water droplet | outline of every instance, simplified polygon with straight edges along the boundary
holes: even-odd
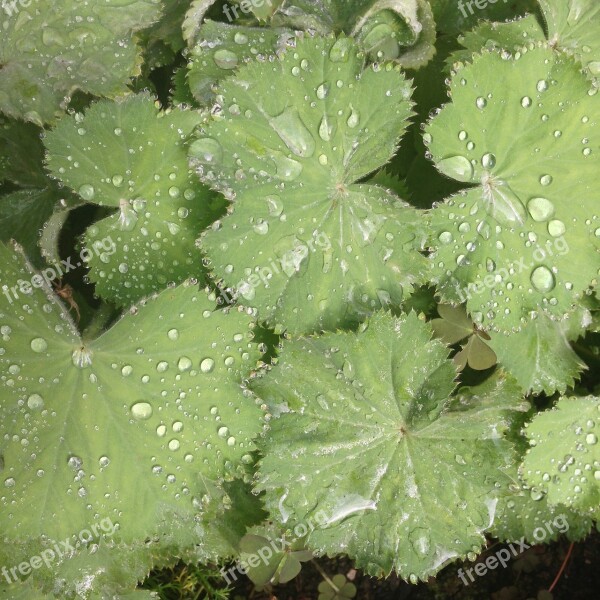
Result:
[[[535,268],[531,275],[531,281],[535,289],[541,293],[547,293],[554,289],[556,282],[553,274],[550,269],[543,265]]]
[[[483,196],[484,205],[488,213],[501,225],[505,225],[511,227],[518,225],[523,225],[527,217],[527,211],[520,199],[505,182],[500,181],[496,181],[493,187],[491,186],[486,190]]]
[[[548,82],[545,80],[539,80],[536,87],[538,91],[539,92],[543,92],[547,90],[548,90]]]
[[[585,439],[587,444],[592,445],[593,445],[597,444],[598,440],[597,436],[595,434],[591,433],[590,433],[588,434],[587,434]]]
[[[180,448],[180,444],[179,440],[175,439],[173,439],[169,441],[168,446],[169,450],[174,451],[178,450]]]
[[[99,458],[99,464],[101,468],[105,468],[110,464],[110,460],[107,456],[103,456]]]
[[[219,68],[227,70],[235,69],[237,67],[239,60],[237,55],[233,52],[227,49],[218,49],[214,54],[213,58],[215,63]]]
[[[321,83],[316,90],[316,94],[319,99],[323,100],[328,96],[329,92],[329,85],[326,83]]]
[[[31,341],[30,346],[33,351],[37,353],[42,353],[46,351],[48,347],[48,345],[45,339],[41,338],[35,338]]]
[[[566,231],[566,226],[562,221],[558,220],[551,220],[548,225],[548,231],[552,237],[559,237],[563,235]]]
[[[168,338],[173,341],[177,340],[179,337],[179,331],[175,328],[171,328],[167,333]]]
[[[209,373],[213,371],[215,365],[215,361],[211,358],[206,358],[202,360],[200,364],[200,368],[203,373]]]
[[[461,182],[471,182],[474,174],[473,166],[471,163],[466,157],[458,155],[459,156],[453,156],[440,160],[437,165],[438,169],[444,174]]]
[[[84,184],[77,190],[82,199],[88,201],[92,201],[95,195],[95,190],[93,186],[89,184]]]
[[[550,175],[546,174],[540,177],[540,183],[542,186],[546,186],[550,185],[553,181],[553,177]]]
[[[240,32],[236,32],[234,36],[234,42],[238,44],[243,45],[248,43],[248,36]]]
[[[223,149],[220,143],[216,140],[212,138],[200,138],[192,143],[189,149],[189,153],[192,158],[196,158],[207,163],[221,163],[223,159]]]
[[[477,108],[482,109],[484,109],[487,105],[487,101],[486,99],[482,97],[478,97],[476,100],[476,104]]]
[[[448,244],[452,242],[453,241],[453,237],[451,233],[447,231],[441,232],[438,238],[442,244]]]
[[[138,420],[146,420],[150,418],[153,413],[153,409],[151,404],[145,401],[140,401],[135,403],[131,407],[131,413],[134,418]]]
[[[521,99],[521,106],[525,108],[527,108],[531,106],[532,104],[532,100],[530,97],[526,96]]]
[[[304,167],[297,161],[286,157],[278,153],[272,152],[271,157],[276,167],[277,176],[284,181],[293,181],[299,177]]]
[[[326,114],[322,119],[319,126],[319,134],[320,138],[324,141],[330,141],[332,135],[333,129],[333,125],[331,125]]]
[[[218,428],[217,433],[219,437],[225,438],[229,436],[229,431],[228,427],[224,426],[222,426]]]
[[[296,107],[288,107],[278,116],[270,119],[270,124],[291,152],[300,157],[309,157],[313,155],[316,147],[316,143],[314,138],[303,122]]]
[[[347,126],[352,129],[357,127],[359,124],[360,120],[360,116],[358,112],[350,104],[351,113],[347,121]]]
[[[27,400],[27,404],[30,410],[41,410],[44,406],[44,401],[42,397],[38,394],[31,394]]]
[[[177,364],[178,369],[182,372],[189,370],[192,366],[192,362],[190,358],[185,356],[184,356],[179,359],[179,360]]]
[[[527,207],[532,218],[538,222],[548,221],[554,214],[555,210],[553,203],[546,199],[541,197],[537,197],[529,200]]]
[[[493,168],[496,164],[496,158],[493,154],[489,153],[487,153],[483,155],[482,160],[482,166],[487,169]]]
[[[116,175],[112,177],[112,182],[115,187],[119,187],[122,185],[124,177],[120,175]]]

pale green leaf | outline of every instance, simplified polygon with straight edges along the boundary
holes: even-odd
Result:
[[[525,410],[515,384],[501,375],[489,379],[480,387],[463,390],[451,398],[456,371],[442,343],[431,340],[432,330],[413,314],[397,319],[381,312],[366,322],[358,333],[339,333],[285,343],[277,364],[265,377],[253,380],[252,387],[279,417],[271,421],[271,433],[263,442],[264,457],[259,466],[257,490],[266,491],[266,505],[283,523],[290,519],[304,524],[319,510],[327,516],[309,535],[307,546],[320,554],[346,553],[368,574],[382,576],[393,570],[412,582],[429,577],[450,561],[482,546],[483,534],[493,520],[498,495],[511,482],[501,471],[515,461],[502,433],[511,425],[514,410]]]
[[[593,77],[600,77],[600,4],[595,0],[538,0],[548,28],[549,43],[554,47],[572,54],[577,58]]]
[[[536,415],[525,431],[531,447],[527,452],[520,468],[521,477],[529,486],[537,488],[546,493],[548,503],[552,505],[561,504],[581,512],[592,513],[597,512],[600,501],[600,447],[596,425],[599,421],[600,411],[600,399],[592,396],[578,398],[570,397],[561,398],[553,409]]]
[[[488,343],[493,349],[503,367],[510,372],[525,392],[537,394],[544,393],[551,395],[557,391],[564,393],[568,387],[573,387],[581,372],[587,367],[572,349],[571,341],[577,339],[590,319],[589,312],[579,309],[563,322],[556,322],[543,315],[527,324],[523,329],[510,335],[498,334],[493,335]]]
[[[481,2],[479,7],[474,1],[464,0],[430,0],[433,11],[439,30],[445,33],[456,34],[463,32],[476,25],[478,21],[485,19],[499,21],[523,15],[534,10],[537,4],[536,0],[501,0]]]
[[[517,331],[537,314],[544,313],[555,319],[564,319],[597,276],[600,265],[600,232],[597,209],[600,199],[596,178],[600,163],[600,154],[595,149],[599,142],[600,97],[588,95],[589,84],[572,60],[542,47],[523,52],[517,60],[488,51],[454,75],[450,87],[452,99],[430,123],[424,136],[438,169],[449,177],[476,186],[453,197],[432,211],[432,260],[437,267],[434,277],[442,298],[454,304],[466,301],[470,315],[484,328],[506,332]]]
[[[421,214],[381,187],[358,183],[361,179],[382,166],[393,153],[410,113],[410,87],[399,69],[391,67],[363,69],[363,60],[349,38],[302,40],[276,63],[250,63],[219,88],[224,110],[202,129],[198,140],[191,145],[190,153],[202,179],[232,199],[232,214],[215,224],[202,239],[202,245],[212,262],[214,274],[243,298],[245,303],[257,309],[261,319],[294,333],[330,329],[358,319],[360,314],[347,302],[355,296],[375,301],[378,305],[399,304],[426,272],[426,259],[417,251],[423,247],[423,227]]]
[[[67,106],[72,93],[76,90],[99,96],[112,96],[127,91],[126,84],[132,76],[139,74],[139,54],[133,34],[156,21],[160,14],[161,5],[158,0],[112,0],[83,4],[75,0],[57,0],[41,3],[3,2],[0,23],[2,34],[0,42],[0,110],[12,116],[40,124],[53,121],[59,111]]]
[[[202,258],[194,243],[200,233],[219,213],[221,202],[210,190],[201,184],[190,170],[187,161],[187,138],[201,119],[199,112],[176,109],[160,113],[149,95],[127,96],[118,102],[102,101],[93,105],[86,113],[64,118],[47,136],[45,141],[48,152],[47,162],[51,172],[86,201],[117,208],[116,213],[87,229],[84,239],[86,247],[90,250],[90,274],[100,295],[120,305],[126,305],[150,293],[164,288],[168,282],[179,283],[190,276],[203,277]],[[103,247],[104,252],[91,252],[99,245]]]
[[[57,540],[69,539],[107,519],[117,528],[110,539],[116,543],[139,544],[158,536],[162,544],[181,549],[202,544],[206,529],[231,502],[220,488],[221,481],[246,476],[245,464],[252,463],[253,437],[262,430],[262,413],[251,394],[240,384],[260,356],[253,338],[251,319],[242,311],[215,311],[214,301],[190,281],[139,304],[99,338],[83,343],[64,309],[49,289],[37,286],[28,294],[21,293],[18,301],[10,302],[5,294],[0,295],[1,368],[0,435],[4,441],[0,459],[0,525],[5,541],[17,549],[28,544],[40,550],[41,535]],[[18,279],[35,280],[19,253],[0,246],[0,281],[11,287]]]

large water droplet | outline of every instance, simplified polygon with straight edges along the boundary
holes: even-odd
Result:
[[[332,47],[329,54],[329,57],[332,62],[347,62],[348,60],[350,51],[352,47],[352,43],[351,38],[345,38],[345,37],[337,40]]]
[[[483,199],[486,210],[499,224],[512,227],[518,225],[522,225],[526,220],[527,216],[527,212],[525,207],[519,198],[505,182],[496,180],[494,185],[484,189]]]
[[[220,143],[216,140],[212,138],[200,138],[192,143],[189,150],[189,153],[192,158],[196,158],[207,163],[221,163],[223,159],[223,149]]]
[[[27,404],[30,410],[41,410],[44,406],[44,401],[42,397],[38,394],[31,394],[27,400]]]
[[[277,176],[284,181],[293,181],[299,177],[302,172],[303,168],[302,164],[295,160],[286,157],[278,153],[272,152],[271,157],[276,167]]]
[[[48,345],[45,339],[41,338],[37,337],[39,338],[35,338],[31,341],[30,346],[33,351],[37,353],[42,353],[46,351],[48,347]]]
[[[219,68],[229,70],[234,69],[237,67],[239,60],[237,55],[233,52],[227,49],[218,49],[214,54],[214,62]]]
[[[135,403],[131,407],[131,413],[134,418],[138,420],[146,420],[150,418],[153,413],[153,409],[151,404],[145,401],[140,401]]]
[[[88,201],[92,201],[95,195],[95,191],[94,187],[90,184],[84,184],[77,190],[82,199]]]
[[[466,157],[458,155],[457,156],[453,156],[440,160],[437,165],[438,169],[444,174],[461,182],[471,182],[474,174],[473,166],[471,163]]]
[[[559,237],[563,235],[566,231],[566,227],[564,223],[560,220],[551,220],[548,225],[548,231],[552,237]]]
[[[535,268],[531,275],[531,282],[535,289],[541,293],[547,293],[554,289],[556,282],[553,274],[550,269],[543,265]]]
[[[535,221],[540,222],[547,221],[554,215],[555,209],[553,203],[546,199],[541,197],[537,197],[530,200],[527,207],[531,216]]]
[[[296,107],[288,107],[278,116],[270,119],[270,124],[291,152],[300,157],[309,157],[313,155],[315,151],[316,145],[314,138],[303,122]]]

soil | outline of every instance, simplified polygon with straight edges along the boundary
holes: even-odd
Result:
[[[353,569],[351,562],[344,558],[337,560],[317,559],[320,567],[329,577],[342,573],[357,586],[356,600],[531,600],[591,600],[599,597],[600,581],[600,533],[596,532],[583,541],[575,544],[565,568],[552,593],[548,591],[562,567],[570,545],[568,541],[561,541],[553,544],[534,546],[511,560],[507,567],[488,571],[484,576],[478,577],[474,574],[475,582],[464,585],[457,573],[459,567],[465,569],[474,567],[471,563],[453,563],[426,583],[410,585],[394,576],[381,580],[368,577]],[[302,571],[297,578],[285,585],[259,591],[247,580],[240,580],[230,598],[234,600],[319,600],[318,586],[324,579],[314,564],[308,562],[303,565]],[[480,556],[479,561],[501,549],[503,545],[495,544]],[[327,600],[333,600],[331,595]]]

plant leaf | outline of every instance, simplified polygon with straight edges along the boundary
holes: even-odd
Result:
[[[271,421],[271,434],[263,442],[264,457],[259,466],[257,490],[266,492],[265,501],[272,514],[291,515],[299,522],[306,522],[316,510],[327,514],[326,524],[309,533],[307,546],[320,554],[346,553],[371,575],[387,575],[392,569],[413,582],[430,576],[451,560],[481,546],[484,531],[492,522],[498,491],[509,482],[500,470],[512,462],[509,442],[502,440],[502,433],[511,423],[511,412],[524,409],[515,384],[503,376],[491,377],[479,388],[465,389],[451,399],[456,371],[442,343],[431,339],[431,329],[413,314],[397,319],[381,312],[368,321],[358,334],[339,333],[285,343],[277,364],[265,377],[253,380],[251,386],[280,417]]]
[[[581,372],[587,367],[572,349],[570,341],[577,339],[582,331],[581,323],[590,318],[587,311],[579,310],[562,322],[556,322],[543,315],[527,324],[521,331],[508,335],[499,334],[493,335],[488,343],[496,353],[501,364],[517,381],[525,393],[539,394],[543,392],[550,396],[557,391],[564,394],[568,387],[573,387]]]
[[[594,0],[538,0],[547,25],[550,44],[554,47],[572,54],[577,58],[593,77],[600,77],[600,5]]]
[[[429,125],[425,137],[438,169],[450,177],[476,186],[453,197],[432,211],[432,244],[435,250],[432,259],[436,266],[434,277],[443,300],[457,304],[466,301],[469,312],[477,323],[485,328],[505,332],[517,331],[536,314],[545,313],[555,319],[561,319],[574,309],[576,302],[596,278],[600,264],[597,212],[600,192],[594,181],[600,162],[600,153],[591,150],[598,141],[600,97],[588,95],[589,84],[572,61],[542,47],[521,54],[519,59],[507,59],[494,52],[486,52],[456,74],[450,86],[453,102],[442,109]],[[567,198],[580,197],[582,202],[572,203]]]
[[[123,545],[148,544],[149,551],[167,547],[175,553],[201,545],[205,557],[219,547],[203,549],[207,531],[230,503],[220,484],[237,476],[248,478],[245,464],[252,462],[253,438],[262,429],[260,408],[241,382],[260,356],[252,338],[252,320],[242,311],[214,311],[214,301],[189,281],[135,307],[107,332],[91,342],[82,342],[62,305],[49,288],[37,287],[11,303],[6,294],[0,294],[2,401],[0,405],[1,469],[0,526],[16,557],[40,553],[43,539],[65,540],[107,519],[118,529],[110,539]],[[8,286],[35,274],[17,252],[0,245],[0,280]],[[67,510],[70,519],[55,518]]]
[[[57,0],[53,2],[25,6],[21,3],[4,3],[0,52],[2,67],[0,71],[0,110],[14,117],[34,122],[39,125],[53,120],[69,102],[71,94],[76,90],[99,96],[113,96],[127,91],[126,84],[131,77],[139,73],[139,53],[132,34],[158,20],[161,3],[157,0],[110,0],[83,5],[75,0]]]
[[[597,513],[600,502],[600,446],[598,442],[598,432],[595,426],[600,412],[600,399],[592,396],[578,398],[570,397],[562,397],[553,409],[537,414],[524,430],[531,446],[527,451],[519,473],[527,485],[537,488],[547,493],[547,498],[550,505],[562,504],[583,513]]]
[[[399,304],[426,272],[426,261],[418,251],[424,242],[421,215],[381,187],[355,183],[384,164],[392,154],[410,113],[410,87],[397,68],[363,70],[363,60],[350,40],[344,37],[298,41],[297,48],[275,63],[254,63],[241,69],[236,77],[224,82],[218,92],[224,103],[222,115],[201,129],[201,135],[189,152],[203,180],[233,199],[232,213],[203,235],[202,244],[212,262],[215,276],[234,287],[268,324],[285,328],[292,333],[336,328],[360,317],[347,300],[359,295],[382,304]],[[298,105],[296,98],[306,98]]]
[[[63,118],[45,140],[48,151],[47,163],[53,174],[80,195],[83,200],[120,209],[115,214],[95,224],[87,230],[84,238],[87,249],[97,248],[105,240],[112,239],[114,252],[89,253],[90,277],[96,282],[98,294],[120,305],[126,305],[163,288],[171,281],[178,283],[191,276],[203,276],[201,256],[195,246],[196,237],[220,212],[221,201],[198,181],[189,168],[187,160],[187,138],[200,119],[198,112],[175,109],[160,113],[149,95],[128,96],[117,102],[101,101],[91,107],[86,114]]]

